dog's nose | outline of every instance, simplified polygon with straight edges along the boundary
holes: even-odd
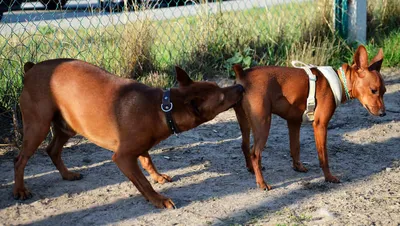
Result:
[[[381,117],[384,117],[386,114],[385,108],[381,108],[378,113],[379,113],[380,118]]]
[[[243,86],[239,84],[236,85],[236,86],[241,93],[243,93],[245,91]]]

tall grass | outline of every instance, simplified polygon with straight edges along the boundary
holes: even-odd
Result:
[[[151,22],[147,19],[137,21],[134,23],[130,22],[124,26],[122,34],[122,41],[120,46],[121,56],[121,76],[128,77],[136,79],[143,76],[145,72],[148,73],[156,70],[154,63],[155,61],[154,56],[151,52],[151,45],[153,45],[154,37],[154,30],[151,26]]]
[[[400,67],[400,5],[398,0],[368,0],[368,12],[367,21],[368,19],[367,33],[369,41],[367,48],[373,53],[372,56],[376,53],[378,48],[383,48],[384,52],[384,59],[383,66],[388,67]]]
[[[176,49],[164,48],[160,51],[176,57],[176,62],[181,62],[194,71],[200,71],[208,75],[227,75],[233,63],[241,63],[249,67],[254,65],[263,64],[288,65],[292,58],[303,57],[305,52],[310,53],[307,60],[312,61],[316,59],[323,64],[334,62],[344,47],[340,39],[336,39],[330,23],[332,5],[329,0],[316,2],[292,3],[281,6],[276,6],[246,10],[239,12],[232,12],[212,14],[208,13],[206,7],[196,18],[195,24],[190,20],[176,20],[183,25],[179,31],[169,28],[177,35],[169,36],[171,40],[189,33],[182,45],[185,51],[177,55]],[[162,53],[157,60],[161,62],[165,60]],[[332,41],[339,44],[339,48],[332,45]],[[185,27],[186,21],[190,24],[190,28]],[[177,39],[178,44],[182,41]],[[192,29],[196,32],[191,33]]]
[[[384,39],[386,35],[393,31],[393,29],[400,29],[400,2],[397,0],[369,0],[368,3],[367,19],[368,21],[367,34],[369,39],[374,40],[378,40]]]
[[[383,66],[386,67],[400,67],[400,28],[398,28],[398,30],[393,31],[389,33],[389,34],[382,37],[379,37],[379,41],[372,41],[367,45],[367,49],[369,53],[369,57],[371,58],[376,55],[377,52],[379,48],[383,48],[384,52],[384,57]]]

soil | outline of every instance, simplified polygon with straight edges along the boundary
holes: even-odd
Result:
[[[340,106],[330,122],[328,134],[328,149],[331,171],[342,180],[341,184],[326,183],[319,165],[311,125],[303,125],[301,132],[301,159],[310,172],[302,173],[292,171],[286,122],[278,117],[274,117],[268,142],[263,153],[262,163],[265,167],[264,176],[274,190],[264,191],[257,189],[254,176],[247,171],[240,147],[241,143],[240,131],[233,110],[222,113],[212,121],[176,137],[172,136],[151,150],[151,155],[160,172],[173,176],[173,182],[161,185],[153,183],[155,190],[171,198],[178,207],[174,210],[157,209],[145,200],[111,160],[112,153],[78,137],[71,140],[65,147],[63,158],[68,167],[83,174],[84,178],[78,181],[63,181],[42,146],[29,161],[25,171],[25,183],[34,195],[32,199],[25,201],[17,201],[12,198],[13,174],[13,158],[18,151],[0,148],[0,225],[30,224],[35,225],[187,225],[339,225],[400,225],[400,71],[384,73],[387,90],[385,101],[388,114],[384,117],[373,117],[355,100]]]
[[[12,116],[9,114],[3,111],[3,110],[0,106],[0,144],[7,145],[11,144],[13,128],[12,120]]]

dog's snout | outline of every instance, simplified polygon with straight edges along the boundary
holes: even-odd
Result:
[[[379,115],[380,117],[384,117],[386,114],[386,113],[384,108],[383,108],[379,110]]]
[[[236,86],[239,91],[239,92],[244,93],[244,91],[245,91],[243,86],[239,84],[236,85]]]

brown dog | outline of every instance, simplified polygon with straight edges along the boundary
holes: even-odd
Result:
[[[138,158],[143,167],[157,183],[163,183],[172,180],[169,176],[159,173],[154,166],[148,152],[150,148],[171,135],[171,131],[186,131],[214,118],[218,114],[228,109],[242,99],[243,87],[239,85],[223,88],[218,87],[215,83],[207,82],[193,82],[182,69],[176,67],[178,87],[170,89],[170,103],[163,107],[164,111],[171,110],[172,123],[167,122],[165,114],[160,106],[168,97],[164,101],[163,90],[156,88],[152,88],[132,80],[120,78],[107,72],[102,69],[82,61],[69,59],[58,59],[41,62],[37,64],[27,63],[24,67],[25,71],[24,86],[20,99],[24,133],[23,148],[15,160],[15,184],[13,192],[15,198],[24,199],[31,198],[31,193],[24,187],[24,169],[29,159],[47,135],[52,123],[54,130],[54,137],[46,150],[64,180],[77,180],[82,178],[81,174],[68,171],[61,158],[62,147],[69,139],[77,133],[82,135],[94,143],[114,152],[112,159],[120,169],[146,198],[156,206],[160,208],[174,208],[174,204],[170,199],[161,195],[154,190],[138,166]]]
[[[235,110],[242,134],[242,150],[246,160],[246,164],[249,171],[255,173],[257,185],[262,189],[272,189],[265,182],[261,170],[261,153],[266,143],[269,132],[272,113],[285,119],[289,128],[290,150],[294,170],[302,172],[308,171],[300,161],[300,145],[299,136],[303,113],[305,109],[309,90],[309,79],[304,69],[297,68],[270,66],[256,67],[243,71],[240,65],[235,65],[234,70],[236,74],[236,83],[242,85],[245,89],[245,94],[241,103],[235,106]],[[355,53],[353,65],[343,64],[342,68],[346,78],[349,97],[358,99],[369,112],[374,115],[385,116],[385,110],[383,96],[386,91],[383,80],[379,72],[383,59],[383,53],[381,49],[368,66],[368,56],[364,46],[360,46]],[[339,183],[339,179],[331,174],[329,168],[326,144],[327,136],[327,127],[336,107],[334,96],[327,79],[316,69],[312,69],[312,73],[317,76],[316,87],[316,105],[313,124],[316,146],[320,164],[327,182]],[[254,145],[250,153],[250,130],[253,130]],[[347,101],[344,89],[341,102]],[[339,76],[338,72],[333,76]]]

